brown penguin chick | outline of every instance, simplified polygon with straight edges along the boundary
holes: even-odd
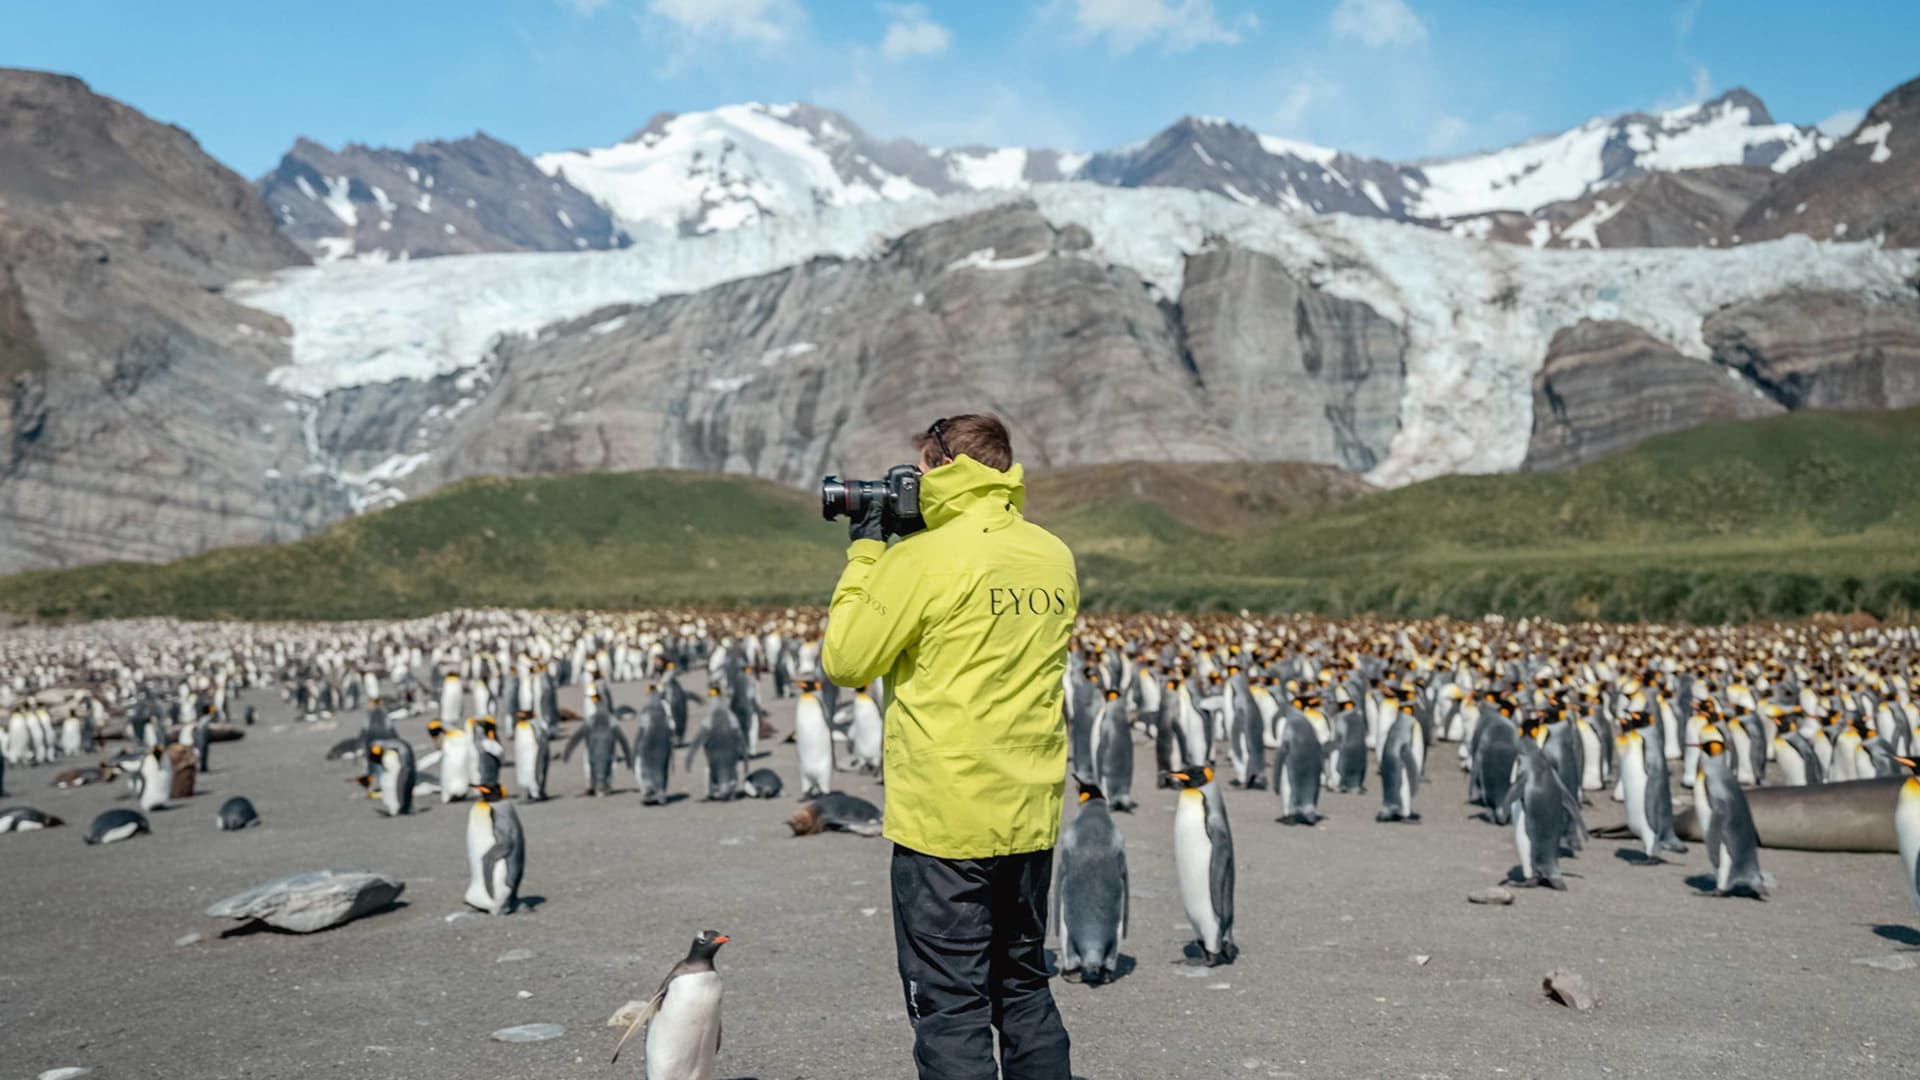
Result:
[[[195,752],[192,747],[183,746],[176,743],[167,747],[166,751],[172,770],[172,778],[169,799],[184,799],[193,797],[197,769]]]

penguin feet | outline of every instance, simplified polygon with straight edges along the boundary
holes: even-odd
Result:
[[[1267,790],[1268,784],[1264,777],[1256,777],[1249,780],[1246,785],[1247,790]]]

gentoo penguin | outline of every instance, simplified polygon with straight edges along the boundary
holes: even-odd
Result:
[[[62,819],[31,807],[15,806],[0,810],[0,833],[33,831],[63,825]]]
[[[1311,724],[1296,710],[1282,717],[1280,736],[1274,762],[1274,789],[1281,802],[1282,814],[1278,820],[1284,824],[1314,826],[1321,820],[1316,806],[1322,782],[1324,759],[1322,746]]]
[[[236,831],[252,826],[260,825],[261,821],[252,803],[244,797],[236,796],[224,801],[215,818],[221,831]]]
[[[1900,789],[1895,808],[1895,828],[1902,874],[1911,902],[1920,911],[1920,763],[1911,758],[1902,758],[1898,760],[1909,772]]]
[[[547,779],[550,762],[551,733],[545,724],[539,723],[529,711],[516,713],[513,736],[514,777],[524,800],[538,802],[548,798]]]
[[[1758,840],[1749,805],[1736,779],[1725,743],[1715,736],[1702,743],[1693,793],[1695,813],[1716,883],[1710,894],[1723,897],[1743,893],[1764,901],[1768,885],[1758,863]]]
[[[828,831],[843,831],[866,837],[880,836],[883,830],[883,818],[881,809],[869,801],[844,793],[829,793],[805,802],[790,818],[788,824],[794,836],[810,835]]]
[[[1116,694],[1103,707],[1096,721],[1093,744],[1094,783],[1110,811],[1131,812],[1137,804],[1131,796],[1131,785],[1134,762],[1134,750],[1127,714],[1127,703]],[[1265,788],[1263,776],[1258,785]]]
[[[699,733],[690,740],[685,767],[691,771],[695,755],[704,751],[708,763],[708,801],[729,801],[738,797],[746,768],[745,744],[727,700],[720,696],[719,687],[709,690],[711,706],[708,716]]]
[[[1559,870],[1560,849],[1578,820],[1577,796],[1566,788],[1551,760],[1532,739],[1522,737],[1513,788],[1508,797],[1508,807],[1513,825],[1516,851],[1519,861],[1517,887],[1545,886],[1562,891],[1566,888]]]
[[[1421,779],[1418,759],[1414,746],[1423,739],[1419,722],[1411,712],[1402,711],[1388,724],[1379,752],[1379,772],[1382,790],[1382,807],[1376,814],[1376,822],[1418,822],[1421,818],[1412,806]]]
[[[1178,885],[1185,912],[1196,935],[1195,945],[1208,967],[1232,963],[1239,953],[1233,937],[1234,885],[1233,845],[1225,807],[1211,768],[1203,766],[1197,770],[1175,774],[1172,778],[1180,785],[1174,824],[1174,850]]]
[[[643,1026],[648,1030],[645,1039],[646,1076],[651,1080],[713,1080],[722,1039],[722,984],[712,961],[719,948],[730,939],[714,930],[703,930],[694,940],[687,957],[676,964],[616,1045],[612,1058],[615,1063],[625,1045]]]
[[[1107,982],[1114,974],[1128,922],[1128,879],[1124,843],[1098,785],[1082,779],[1079,785],[1079,810],[1073,821],[1063,830],[1057,850],[1056,913],[1060,939],[1059,967],[1063,977],[1078,977],[1091,986]]]
[[[779,797],[783,789],[783,781],[773,769],[763,767],[748,774],[745,781],[745,790],[749,797],[760,799],[770,799]]]
[[[1653,837],[1653,847],[1645,852],[1651,859],[1661,851],[1685,853],[1688,849],[1675,832],[1672,797],[1668,773],[1668,761],[1655,729],[1647,716],[1629,716],[1622,719],[1623,734],[1638,734],[1642,755],[1639,780],[1627,780],[1629,766],[1624,760],[1624,744],[1621,765],[1623,801],[1630,810],[1635,804],[1644,807],[1647,826]],[[1644,793],[1636,798],[1632,793],[1636,786]],[[1645,836],[1635,831],[1645,844]]]
[[[470,734],[462,724],[444,724],[437,719],[428,724],[429,733],[439,747],[441,778],[441,801],[445,803],[465,800],[472,783],[475,752]]]
[[[518,891],[525,867],[526,843],[515,809],[507,800],[507,791],[497,783],[476,786],[473,790],[478,800],[468,814],[467,841],[470,881],[464,899],[469,906],[498,915],[512,914],[518,902]]]
[[[650,687],[647,700],[639,715],[633,742],[633,767],[644,805],[662,805],[667,801],[674,737],[669,713],[664,698]]]
[[[84,838],[87,844],[109,844],[124,840],[141,833],[151,832],[147,818],[138,811],[127,809],[111,809],[103,812],[94,818],[89,826]]]
[[[588,796],[599,796],[611,793],[612,777],[616,751],[621,761],[631,768],[633,764],[632,750],[613,716],[590,698],[590,714],[569,740],[562,754],[562,761],[570,761],[573,753],[584,742],[587,750],[584,767]]]
[[[417,777],[414,756],[410,744],[396,738],[376,741],[368,750],[370,771],[377,767],[379,778],[379,795],[385,813],[390,817],[411,814],[414,785]]]
[[[795,708],[794,727],[799,770],[799,787],[802,798],[809,798],[832,791],[833,753],[832,731],[816,693],[817,684],[809,681],[801,684],[802,691]]]
[[[884,723],[881,710],[867,687],[857,690],[853,700],[850,730],[851,768],[866,775],[877,775],[882,768]]]
[[[143,811],[150,812],[164,807],[170,794],[173,783],[173,770],[166,748],[162,746],[151,746],[141,758],[138,774],[139,807]]]

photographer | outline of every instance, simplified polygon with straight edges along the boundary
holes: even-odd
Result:
[[[1048,985],[1043,948],[1053,852],[1061,816],[1068,745],[1062,715],[1063,674],[1079,601],[1074,559],[1064,543],[1022,517],[1025,489],[1005,426],[992,415],[963,415],[936,421],[917,440],[920,473],[895,469],[881,498],[866,484],[858,506],[839,489],[852,524],[847,566],[833,594],[822,656],[825,675],[842,686],[859,686],[885,675],[885,835],[892,841],[891,880],[898,962],[915,1035],[914,1056],[921,1080],[971,1080],[995,1077],[993,1030],[999,1030],[1001,1065],[1008,1080],[1067,1080],[1070,1043]],[[917,482],[917,515],[904,505]],[[832,516],[835,480],[825,491]],[[889,548],[887,533],[908,533]]]

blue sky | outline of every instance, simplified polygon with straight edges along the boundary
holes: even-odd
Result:
[[[842,110],[872,133],[942,144],[995,143],[1095,149],[1146,136],[1185,112],[1226,116],[1263,131],[1397,159],[1492,148],[1596,115],[1680,104],[1742,84],[1762,96],[1776,117],[1813,124],[1865,108],[1891,87],[1920,74],[1920,1],[1622,0],[1521,3],[1496,0],[922,0],[918,3],[849,0],[338,0],[305,6],[255,0],[9,0],[0,28],[0,64],[66,71],[158,118],[186,127],[215,155],[250,177],[268,170],[296,135],[390,146],[484,129],[530,152],[616,142],[658,110],[685,111],[745,100],[809,100]]]

